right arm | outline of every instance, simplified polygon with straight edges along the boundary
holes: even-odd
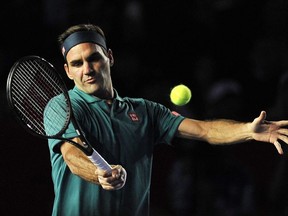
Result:
[[[98,178],[97,172],[97,168],[88,158],[81,150],[71,144],[67,142],[65,142],[61,145],[60,149],[64,160],[72,173],[79,176],[85,180],[96,184],[100,185]],[[78,140],[73,139],[73,141],[78,142]]]
[[[101,185],[103,189],[110,190],[116,190],[121,188],[125,185],[126,179],[127,174],[125,169],[120,165],[112,165],[112,169],[110,172],[106,172],[103,170],[97,168],[88,158],[82,151],[73,145],[68,142],[65,142],[61,145],[60,149],[64,160],[72,173],[80,177],[85,180],[93,183],[99,185]],[[74,138],[73,141],[78,143],[82,143],[79,138]]]

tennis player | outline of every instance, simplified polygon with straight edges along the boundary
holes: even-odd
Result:
[[[121,97],[113,86],[111,76],[111,68],[114,63],[113,53],[107,46],[103,31],[97,26],[90,24],[80,24],[69,28],[58,37],[64,60],[64,68],[69,78],[74,81],[75,87],[69,91],[76,118],[82,127],[86,136],[97,151],[112,165],[113,169],[111,173],[106,172],[94,166],[84,153],[70,143],[57,140],[50,140],[49,145],[51,156],[52,172],[55,194],[54,206],[52,216],[149,216],[149,203],[153,150],[158,143],[171,144],[174,136],[205,141],[213,145],[219,144],[224,145],[240,143],[252,140],[270,143],[275,146],[279,154],[283,154],[280,142],[288,143],[288,130],[283,127],[288,126],[288,121],[266,121],[266,111],[261,111],[259,116],[250,122],[238,122],[231,120],[202,121],[188,118],[171,111],[166,107],[158,103],[139,98]],[[79,141],[76,134],[67,129],[65,136],[74,136],[75,141]],[[96,138],[102,144],[96,145]]]

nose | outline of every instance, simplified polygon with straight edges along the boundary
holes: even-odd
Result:
[[[91,74],[89,73],[93,72],[93,67],[92,63],[86,62],[86,64],[85,62],[83,66],[84,74]]]

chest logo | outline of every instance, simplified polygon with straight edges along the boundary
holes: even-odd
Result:
[[[129,113],[129,115],[130,119],[134,122],[139,121],[139,119],[136,113]]]

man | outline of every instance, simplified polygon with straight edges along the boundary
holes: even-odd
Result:
[[[228,120],[202,121],[187,118],[171,111],[162,105],[154,102],[139,98],[120,97],[113,87],[110,69],[114,62],[112,51],[106,45],[105,35],[99,27],[91,24],[80,24],[69,28],[59,36],[59,44],[65,61],[64,68],[68,77],[75,82],[75,87],[69,91],[75,116],[82,127],[89,141],[110,164],[115,164],[111,172],[106,172],[94,166],[88,158],[77,148],[69,143],[57,140],[49,140],[49,146],[51,155],[52,177],[54,184],[55,197],[53,215],[86,216],[115,216],[119,215],[132,216],[149,216],[149,200],[153,149],[156,144],[161,143],[170,144],[175,136],[183,138],[201,140],[213,144],[232,144],[252,140],[273,143],[280,155],[283,153],[279,140],[288,143],[288,130],[283,127],[288,125],[288,121],[271,122],[265,121],[266,114],[263,110],[253,122],[245,123]],[[68,129],[65,134],[66,137],[74,137],[74,141],[81,142],[75,133]],[[96,145],[96,139],[101,143]]]

